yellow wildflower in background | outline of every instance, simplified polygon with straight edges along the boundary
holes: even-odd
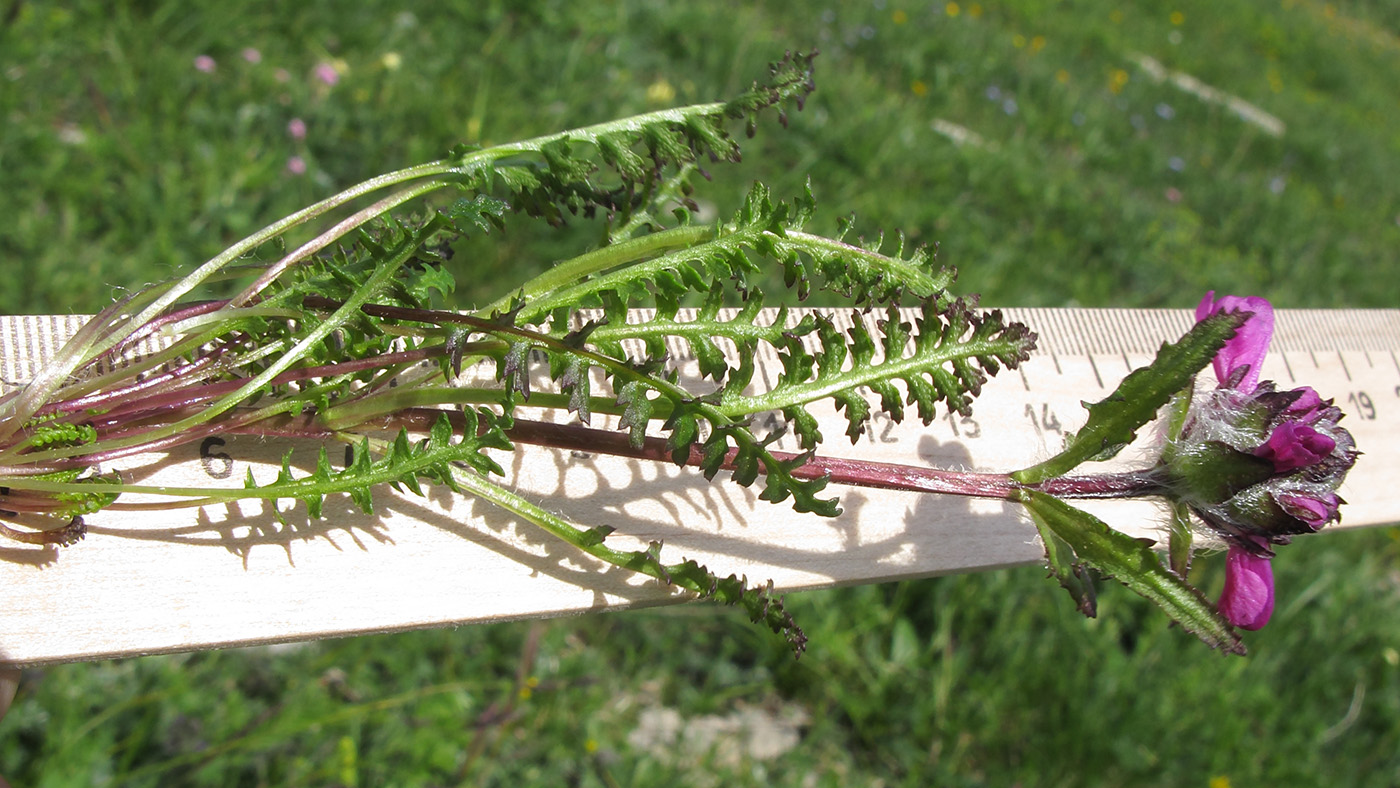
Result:
[[[671,102],[674,98],[676,93],[675,89],[666,79],[662,78],[649,85],[646,91],[647,99],[651,102],[657,104],[666,104]]]

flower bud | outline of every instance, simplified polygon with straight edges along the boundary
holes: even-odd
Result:
[[[1315,492],[1299,490],[1295,491],[1280,491],[1275,494],[1275,500],[1282,509],[1291,516],[1305,523],[1313,530],[1318,530],[1333,521],[1339,519],[1339,509],[1342,499],[1330,490],[1324,488]]]
[[[1310,389],[1279,392],[1266,380],[1248,396],[1232,388],[1217,389],[1195,405],[1176,443],[1163,456],[1161,472],[1173,496],[1189,505],[1206,524],[1235,548],[1256,555],[1267,551],[1267,544],[1287,544],[1291,535],[1314,532],[1337,518],[1341,500],[1334,491],[1357,458],[1351,435],[1336,423],[1342,413]]]

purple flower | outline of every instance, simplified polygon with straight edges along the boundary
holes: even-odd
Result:
[[[217,63],[211,56],[202,54],[194,59],[193,64],[196,69],[204,74],[213,73],[217,67]]]
[[[251,64],[258,64],[262,58],[261,52],[257,49],[252,47],[247,47],[242,50],[241,54],[244,60]]]
[[[1286,473],[1315,464],[1332,453],[1336,446],[1336,441],[1299,421],[1285,421],[1275,428],[1266,442],[1254,450],[1254,455],[1268,460],[1273,464],[1275,473]]]
[[[1218,379],[1225,385],[1247,394],[1254,391],[1258,382],[1261,366],[1268,349],[1274,326],[1272,306],[1266,299],[1258,297],[1225,296],[1216,301],[1211,290],[1195,309],[1197,322],[1219,312],[1245,311],[1253,314],[1218,354],[1213,362]],[[1243,376],[1233,386],[1229,383],[1237,373]]]
[[[307,166],[304,160],[299,156],[293,156],[288,159],[286,166],[286,170],[293,175],[301,175],[306,172]]]
[[[288,123],[287,130],[289,135],[295,140],[302,140],[306,137],[307,129],[305,122],[299,118],[294,118]]]
[[[1259,555],[1232,545],[1227,556],[1226,578],[1219,605],[1220,612],[1235,626],[1249,630],[1258,630],[1268,622],[1274,607],[1274,586],[1270,555]]]
[[[1280,393],[1272,382],[1258,380],[1274,327],[1273,308],[1264,298],[1227,296],[1216,299],[1212,291],[1195,310],[1198,321],[1220,312],[1247,312],[1250,316],[1212,360],[1220,386],[1196,404],[1166,462],[1170,487],[1228,546],[1226,577],[1218,609],[1232,625],[1254,630],[1268,622],[1273,608],[1272,546],[1287,544],[1293,535],[1313,532],[1338,519],[1341,499],[1335,491],[1358,456],[1350,433],[1337,424],[1343,413],[1308,386]]]

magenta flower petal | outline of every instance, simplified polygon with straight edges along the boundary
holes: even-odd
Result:
[[[1331,491],[1325,491],[1317,494],[1283,493],[1276,495],[1276,500],[1286,513],[1300,520],[1314,530],[1318,530],[1337,517],[1341,498]]]
[[[1262,363],[1268,349],[1274,326],[1274,321],[1271,304],[1266,299],[1259,297],[1224,296],[1217,300],[1211,290],[1197,307],[1196,316],[1198,321],[1221,311],[1246,311],[1254,314],[1216,356],[1213,363],[1218,379],[1223,383],[1228,382],[1241,367],[1248,367],[1236,388],[1243,393],[1252,393],[1258,384]]]
[[[1270,620],[1274,605],[1274,586],[1270,556],[1256,555],[1239,546],[1231,545],[1227,559],[1225,584],[1218,606],[1219,611],[1232,625],[1249,630],[1259,630]]]
[[[1276,427],[1266,442],[1254,451],[1254,455],[1268,460],[1273,463],[1276,473],[1287,473],[1316,463],[1329,456],[1336,447],[1336,441],[1303,423],[1290,421]]]

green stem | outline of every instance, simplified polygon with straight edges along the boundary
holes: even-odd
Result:
[[[530,316],[540,319],[555,305],[574,302],[569,299],[568,291],[551,299],[543,297],[552,291],[576,284],[587,277],[624,264],[646,259],[663,252],[690,247],[713,235],[716,229],[711,225],[686,225],[605,246],[554,266],[526,283],[514,293],[504,296],[476,313],[482,315],[505,311],[516,294],[522,294],[527,300],[537,299],[530,303]]]
[[[477,474],[458,470],[454,472],[453,480],[464,490],[476,497],[517,515],[588,554],[605,562],[659,579],[666,579],[660,565],[646,559],[645,555],[630,551],[621,551],[610,548],[603,544],[596,531],[585,530],[529,501],[486,480]]]
[[[785,610],[781,600],[772,596],[770,580],[768,589],[747,587],[747,582],[732,575],[722,579],[696,562],[683,560],[680,564],[664,565],[660,558],[660,542],[652,542],[646,551],[620,551],[608,547],[602,542],[612,529],[606,526],[584,529],[470,472],[455,470],[453,478],[461,489],[520,517],[584,552],[607,563],[663,581],[667,584],[722,603],[742,606],[754,622],[762,622],[776,633],[783,634],[797,653],[801,654],[807,639]]]

